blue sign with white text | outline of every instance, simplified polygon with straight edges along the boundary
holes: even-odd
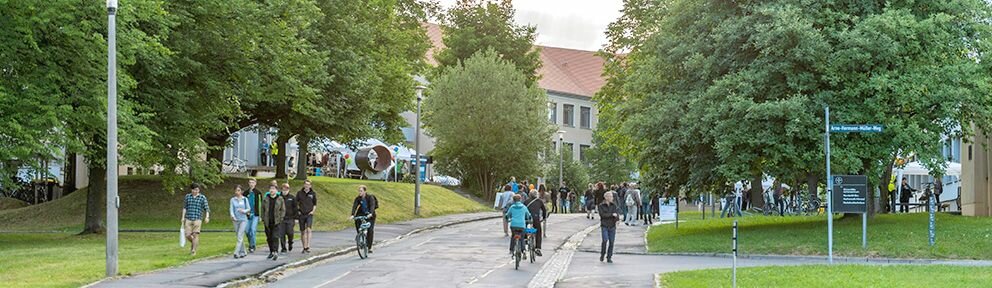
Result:
[[[847,124],[836,124],[834,125],[830,125],[830,132],[833,133],[879,133],[883,131],[883,126],[878,124],[857,124],[853,125]]]

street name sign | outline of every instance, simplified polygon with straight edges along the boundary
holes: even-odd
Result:
[[[883,126],[878,124],[835,124],[830,126],[830,132],[833,133],[881,133],[883,130]]]

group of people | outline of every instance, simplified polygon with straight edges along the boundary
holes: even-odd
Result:
[[[658,204],[658,196],[642,193],[637,184],[623,183],[608,187],[601,181],[595,184],[589,184],[589,188],[579,200],[579,210],[585,211],[587,219],[594,219],[599,214],[602,240],[600,261],[613,262],[612,258],[617,224],[622,221],[625,225],[634,226],[642,224],[651,225],[656,214],[651,207]],[[494,208],[502,210],[504,237],[510,237],[510,253],[512,254],[516,244],[515,238],[522,236],[529,223],[535,230],[535,255],[541,256],[541,245],[545,221],[550,214],[544,200],[547,196],[551,201],[551,213],[572,213],[572,204],[578,196],[562,181],[558,190],[547,194],[543,184],[535,186],[525,181],[518,183],[514,176],[497,194]]]
[[[239,184],[234,189],[234,195],[229,202],[229,213],[235,230],[236,240],[234,251],[234,258],[243,258],[256,251],[256,239],[258,224],[262,223],[269,252],[267,259],[277,260],[280,255],[294,250],[295,227],[299,226],[299,232],[303,254],[311,253],[314,218],[317,208],[317,195],[310,180],[304,180],[303,187],[294,194],[288,182],[280,184],[272,179],[267,191],[263,193],[257,186],[257,180],[251,177],[248,181],[247,191]],[[185,237],[190,243],[190,253],[195,256],[199,243],[199,237],[202,225],[209,223],[210,213],[209,203],[205,195],[201,193],[201,185],[193,183],[190,187],[190,193],[185,196],[181,220]],[[366,192],[367,187],[360,185],[349,217],[360,216],[368,216],[368,220],[372,225],[367,231],[368,244],[371,251],[375,219],[375,211],[378,207],[378,202],[374,196]],[[355,221],[357,231],[360,221]]]

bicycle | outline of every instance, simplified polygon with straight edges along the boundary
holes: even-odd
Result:
[[[247,172],[247,164],[245,160],[235,158],[233,159],[227,160],[223,162],[223,173],[232,174],[238,174]]]
[[[532,227],[530,228],[526,228],[524,232],[525,232],[527,239],[527,249],[529,253],[529,257],[530,263],[535,263],[535,258],[536,243],[535,245],[536,237],[534,236],[537,232],[537,229]]]
[[[361,221],[358,231],[358,235],[356,235],[356,239],[357,251],[361,259],[366,259],[368,256],[369,249],[367,241],[367,230],[371,227],[371,223],[367,221],[368,216],[354,216],[353,219]]]

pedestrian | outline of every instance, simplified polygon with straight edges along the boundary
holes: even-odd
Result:
[[[773,194],[775,206],[779,209],[780,216],[784,217],[784,188],[782,183],[775,179],[774,189],[775,189]]]
[[[900,207],[899,209],[901,213],[909,213],[909,204],[912,194],[918,190],[912,188],[908,182],[908,177],[903,177],[901,185],[900,203]]]
[[[503,186],[503,190],[497,197],[497,205],[493,208],[500,210],[504,215],[509,207],[509,206],[513,204],[513,195],[515,195],[512,190],[512,186],[508,184]],[[504,217],[503,222],[504,237],[509,237],[508,219]]]
[[[251,207],[248,198],[243,196],[243,192],[241,184],[235,187],[235,196],[230,199],[230,203],[229,212],[232,219],[237,239],[233,255],[235,259],[242,258],[247,255],[246,249],[244,244],[244,240],[248,224],[248,217],[252,214]]]
[[[627,195],[628,187],[626,182],[616,185],[612,190],[617,192],[618,198],[615,198],[616,201],[620,202],[618,205],[622,213],[623,222],[627,223],[628,220],[627,215],[628,210],[625,204],[625,200],[627,199]]]
[[[248,240],[248,253],[254,253],[256,246],[257,227],[260,220],[259,214],[260,204],[262,201],[263,196],[256,186],[257,183],[255,178],[250,178],[248,181],[248,200],[250,204],[250,210],[251,212],[248,216],[248,220],[246,233]]]
[[[656,217],[660,219],[660,193],[656,192],[656,193],[652,195],[650,202],[651,207],[652,217]]]
[[[300,236],[303,247],[302,253],[309,253],[311,252],[313,220],[317,206],[317,197],[315,192],[312,188],[312,181],[308,179],[304,181],[303,188],[296,194],[296,200],[299,212],[299,222]]]
[[[602,262],[605,258],[608,263],[613,263],[612,258],[614,245],[616,234],[616,226],[619,219],[619,211],[618,207],[614,202],[615,192],[611,191],[604,194],[604,202],[598,205],[597,209],[601,219],[601,237],[602,235],[600,262]]]
[[[604,202],[605,197],[605,193],[610,190],[607,190],[607,187],[604,182],[601,181],[596,184],[596,187],[594,191],[594,195],[595,197],[593,207],[594,209],[599,206],[597,205]],[[615,194],[614,197],[616,196]]]
[[[278,256],[280,239],[282,239],[283,227],[286,211],[285,202],[276,185],[270,185],[269,190],[266,194],[263,201],[261,211],[261,215],[267,242],[270,252],[267,259],[277,260]]]
[[[562,203],[559,201],[559,197],[560,198],[564,199],[564,194],[563,194],[556,190],[551,190],[553,191],[549,191],[550,196],[550,200],[552,209],[551,208],[551,213],[560,213],[559,210],[559,206],[562,206],[562,209],[564,209],[564,205],[558,205]],[[544,184],[542,184],[539,186],[542,190],[546,188]]]
[[[210,210],[208,201],[205,195],[200,193],[201,186],[194,182],[190,187],[190,193],[184,197],[184,207],[182,212],[183,216],[182,221],[185,232],[186,239],[191,243],[191,255],[195,256],[199,243],[199,237],[202,225],[209,223],[209,214]]]
[[[939,178],[935,180],[934,187],[934,195],[936,203],[935,204],[938,212],[941,208],[940,197],[943,192],[943,186],[942,179]]]
[[[539,196],[539,190],[531,190],[531,200],[526,204],[533,220],[533,227],[537,230],[535,236],[535,254],[538,256],[543,256],[541,252],[543,232],[543,221],[547,219],[548,213],[545,203]]]
[[[638,226],[638,205],[640,207],[641,199],[640,191],[636,183],[628,188],[626,199],[627,213],[628,215],[626,224],[630,226]]]
[[[653,215],[651,202],[652,196],[646,191],[642,191],[641,203],[641,207],[640,211],[642,215],[643,219],[643,225],[651,225],[653,221]]]
[[[572,196],[570,190],[567,186],[566,180],[561,182],[560,186],[557,192],[561,209],[561,213],[566,213],[564,214],[570,213],[570,207],[571,209],[570,201]]]
[[[284,203],[286,212],[283,224],[283,236],[280,240],[281,253],[286,253],[293,250],[295,228],[295,224],[300,215],[297,201],[295,196],[291,192],[289,182],[283,184],[281,194],[284,198]]]
[[[594,214],[596,202],[596,193],[594,189],[590,189],[585,192],[584,199],[584,208],[587,215],[587,219],[594,219]]]
[[[511,186],[512,192],[517,193],[519,190],[519,185],[516,181],[516,179],[515,177],[511,177],[511,180],[506,184]]]
[[[361,184],[358,188],[358,195],[355,197],[351,211],[351,216],[367,216],[367,220],[370,224],[369,228],[366,231],[366,235],[368,250],[371,254],[373,250],[374,233],[376,214],[376,209],[379,209],[377,198],[372,194],[367,192],[367,187]],[[354,220],[356,232],[358,232],[361,224],[361,220]]]

